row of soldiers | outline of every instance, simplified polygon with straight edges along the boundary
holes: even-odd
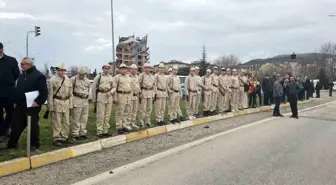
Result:
[[[171,69],[171,75],[164,75],[165,67],[163,63],[158,66],[159,71],[154,76],[152,73],[152,68],[148,63],[144,63],[142,74],[137,75],[137,66],[133,63],[130,67],[122,63],[119,68],[119,74],[113,77],[109,73],[111,66],[107,64],[102,65],[102,73],[94,78],[92,86],[86,77],[87,72],[84,68],[79,70],[79,74],[71,78],[65,76],[66,66],[62,64],[56,68],[58,74],[50,79],[48,87],[48,110],[51,112],[53,131],[54,144],[58,146],[69,143],[68,137],[70,130],[70,120],[72,124],[72,133],[74,141],[87,140],[86,131],[86,127],[88,119],[89,105],[89,94],[92,93],[92,103],[94,104],[96,112],[96,133],[99,138],[109,137],[110,120],[113,104],[116,106],[116,127],[118,134],[122,134],[143,128],[147,128],[151,127],[151,115],[154,101],[156,120],[158,125],[165,125],[164,116],[166,105],[168,100],[168,105],[169,123],[178,123],[183,121],[183,116],[180,106],[180,101],[182,94],[180,79],[177,75],[179,67],[175,66]],[[199,76],[199,68],[190,68],[190,74],[186,77],[185,82],[186,93],[188,104],[188,116],[190,120],[200,116],[198,109],[203,95],[204,99],[204,116],[214,115],[218,104],[220,113],[231,110],[234,112],[247,107],[247,94],[243,86],[247,84],[247,77],[243,75],[238,76],[237,70],[233,69],[232,74],[230,69],[221,69],[221,74],[216,66],[211,74],[211,69],[206,70],[206,74],[203,78]],[[139,124],[136,124],[138,115]]]
[[[213,68],[213,72],[209,69],[206,70],[206,74],[203,78],[199,76],[200,67],[190,68],[190,74],[186,78],[185,83],[187,99],[189,103],[189,119],[194,119],[200,117],[199,108],[202,96],[204,100],[203,112],[203,116],[208,116],[216,114],[216,108],[218,107],[220,113],[228,112],[230,111],[235,112],[244,109],[248,108],[248,96],[247,92],[249,87],[247,74],[243,69],[240,75],[238,75],[238,71],[235,69],[231,70],[230,68],[222,68],[221,71],[216,67]]]

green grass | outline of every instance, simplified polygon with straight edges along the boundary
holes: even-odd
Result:
[[[52,128],[51,121],[49,118],[48,120],[41,118],[46,110],[46,106],[43,106],[40,115],[40,123],[39,121],[40,129],[40,141],[41,145],[40,148],[40,152],[43,153],[61,148],[53,145]],[[19,148],[14,150],[14,149],[4,151],[0,153],[0,162],[8,160],[26,156],[26,144],[27,134],[26,136],[27,129],[22,134],[20,138],[19,144]],[[100,139],[96,135],[96,123],[95,125],[96,116],[93,112],[93,107],[94,106],[90,105],[89,115],[87,127],[87,135],[90,139],[86,142],[94,141]],[[110,121],[111,129],[112,134],[116,135],[115,124],[115,104],[113,108]],[[156,126],[155,111],[155,105],[153,105],[153,111],[151,117],[152,126]],[[180,104],[183,113],[186,117],[186,112],[185,101],[181,101]],[[168,111],[166,107],[165,116],[165,121],[168,121]],[[71,130],[70,132],[69,136],[71,139]],[[7,140],[3,144],[7,144]],[[71,124],[69,128],[71,129]],[[34,153],[31,154],[34,155]]]

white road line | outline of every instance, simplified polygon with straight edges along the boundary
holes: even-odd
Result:
[[[95,176],[73,184],[74,185],[92,185],[108,179],[123,173],[127,172],[154,162],[187,149],[214,139],[221,136],[237,131],[243,129],[255,126],[275,119],[280,119],[276,117],[272,117],[270,118],[269,118],[245,125],[229,130],[210,136],[179,146],[168,150],[148,157],[120,167],[111,170]],[[298,111],[300,112],[307,111],[317,108],[325,106],[331,104],[336,103],[336,101],[331,102],[304,109]],[[284,115],[289,115],[292,113],[287,113]],[[112,172],[114,173],[109,173]]]

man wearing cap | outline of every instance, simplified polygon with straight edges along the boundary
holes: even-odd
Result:
[[[168,71],[167,76],[173,75],[172,74],[172,68],[169,68]]]
[[[212,87],[213,85],[212,90],[211,103],[210,110],[210,115],[214,115],[216,114],[216,110],[218,101],[219,85],[218,68],[219,67],[214,67],[213,72],[211,75],[212,83]]]
[[[240,87],[239,82],[238,73],[236,69],[233,69],[232,72],[232,99],[231,103],[232,102],[231,106],[232,110],[232,112],[236,112],[240,109],[238,109],[239,101],[239,89]]]
[[[249,89],[245,90],[245,86],[248,86],[248,79],[246,75],[245,77],[245,71],[246,70],[242,69],[240,75],[238,76],[239,80],[239,97],[238,95],[239,107],[238,105],[239,110],[247,109],[248,107],[248,98],[247,90]]]
[[[203,115],[206,116],[210,116],[210,114],[211,98],[213,86],[211,76],[211,70],[209,69],[206,70],[206,74],[203,78],[202,81],[205,88],[204,89],[204,100]]]
[[[150,119],[152,111],[152,106],[154,94],[154,77],[151,73],[151,66],[147,63],[145,63],[143,67],[143,71],[144,72],[139,75],[139,79],[141,91],[140,96],[140,109],[139,116],[140,126],[143,127],[145,126],[150,127],[151,123]]]
[[[127,113],[130,113],[132,100],[133,96],[132,85],[132,78],[130,78],[127,74],[128,68],[125,64],[121,64],[119,68],[119,74],[115,76],[116,91],[115,98],[114,98],[117,105],[116,114],[116,127],[118,134],[122,134],[125,132],[131,132],[132,128],[130,127],[131,123],[129,121],[128,117],[131,116]],[[132,126],[137,127],[133,129],[138,129],[138,127],[134,125]]]
[[[198,98],[196,104],[197,108],[196,109],[196,116],[197,118],[201,117],[201,116],[199,112],[199,107],[201,102],[202,90],[202,89],[199,85],[198,92]],[[200,69],[197,65],[195,68],[195,76],[199,82],[197,83],[202,84],[202,79],[199,75]]]
[[[230,110],[230,105],[232,102],[232,98],[231,100],[232,94],[232,86],[231,69],[227,67],[226,72],[223,78],[223,87],[225,92],[224,97],[223,103],[224,102],[223,108],[224,112],[229,112]]]
[[[113,77],[109,74],[109,71],[111,67],[108,63],[107,63],[102,66],[103,73],[95,77],[91,88],[92,89],[91,94],[92,92],[92,101],[95,105],[97,110],[96,111],[96,118],[97,136],[101,138],[110,136],[109,132],[110,124],[110,122],[109,124],[112,109],[113,101],[113,96],[116,90]]]
[[[15,83],[18,78],[20,74],[20,70],[19,69],[17,60],[14,58],[4,54],[3,49],[3,45],[0,41],[0,112],[3,112],[3,108],[5,110],[6,114],[5,119],[3,116],[5,115],[1,114],[0,115],[0,142],[3,142],[5,140],[5,136],[7,136],[10,128],[10,124],[12,119],[12,115],[14,110],[14,106],[13,99],[11,95],[15,86]]]
[[[168,93],[167,78],[165,74],[164,73],[165,68],[164,64],[161,63],[158,67],[159,71],[154,76],[154,80],[155,104],[155,109],[157,124],[159,125],[163,125],[165,124],[164,119],[164,115]]]
[[[39,121],[39,114],[41,107],[47,99],[48,93],[46,79],[44,75],[39,71],[36,68],[32,59],[25,57],[21,62],[21,66],[22,72],[18,79],[17,84],[13,92],[12,96],[15,101],[15,106],[12,123],[12,129],[11,133],[10,138],[6,147],[0,147],[3,149],[17,148],[19,139],[22,133],[27,125],[27,115],[31,116],[31,150],[35,150],[39,149],[40,145],[39,134],[40,136]],[[27,105],[25,93],[34,91],[38,91],[39,93],[35,99],[33,105]]]
[[[218,99],[218,104],[219,112],[222,113],[224,112],[225,98],[225,88],[226,90],[225,86],[224,77],[226,73],[226,69],[222,67],[220,75],[218,77],[219,86],[218,90],[219,88]]]
[[[131,123],[131,127],[135,128],[133,129],[137,129],[139,128],[136,124],[136,118],[138,110],[139,104],[139,95],[141,91],[139,82],[139,78],[137,74],[138,66],[137,68],[136,64],[132,64],[130,67],[130,75],[129,75],[131,79],[132,85],[131,84],[133,94],[132,97],[130,113],[132,115],[128,116],[128,118],[129,123]]]
[[[199,88],[201,87],[205,88],[204,87],[200,82],[199,80],[195,75],[195,68],[191,68],[190,71],[190,73],[188,79],[186,79],[186,96],[188,97],[189,105],[189,119],[195,119],[196,117],[196,116],[198,105],[197,106]]]
[[[167,80],[169,96],[168,110],[169,116],[169,122],[172,123],[180,123],[182,120],[183,122],[183,115],[181,111],[180,104],[180,100],[182,95],[182,91],[180,83],[180,79],[177,75],[178,71],[178,66],[174,65],[172,69],[172,75],[169,76]],[[179,116],[179,120],[178,118]]]
[[[87,71],[85,68],[81,68],[76,76],[75,76],[71,78],[73,86],[73,108],[71,113],[72,131],[73,140],[75,141],[86,140],[88,139],[86,135],[87,131],[86,129],[87,125],[88,118],[89,104],[88,97],[89,99],[90,88],[90,84],[91,86],[89,79],[85,76],[87,75]]]
[[[48,87],[48,109],[51,113],[52,122],[53,130],[54,145],[58,146],[62,146],[64,144],[69,144],[72,143],[68,141],[69,129],[70,122],[69,121],[69,115],[70,111],[73,107],[73,88],[71,79],[65,76],[66,68],[64,63],[63,63],[56,67],[56,76],[52,77],[49,82]]]

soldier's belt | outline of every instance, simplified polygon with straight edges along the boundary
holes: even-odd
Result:
[[[199,91],[195,90],[187,89],[191,92],[197,92]]]
[[[213,84],[214,87],[218,87],[218,85]]]
[[[166,89],[163,89],[157,88],[157,90],[165,92],[163,91],[166,91]]]
[[[181,91],[175,90],[174,89],[172,90],[176,93],[180,92]]]
[[[140,89],[149,90],[153,90],[153,87],[149,88],[143,87]]]
[[[59,100],[67,100],[71,97],[69,96],[65,97],[55,96],[52,98]]]
[[[132,92],[130,91],[117,91],[118,94],[130,94]]]
[[[111,87],[110,89],[104,90],[98,89],[98,92],[101,93],[107,93],[113,89]]]
[[[138,93],[134,93],[133,96],[138,96],[139,94]]]
[[[84,94],[75,92],[73,92],[73,95],[76,97],[83,99],[88,99],[89,95]]]

